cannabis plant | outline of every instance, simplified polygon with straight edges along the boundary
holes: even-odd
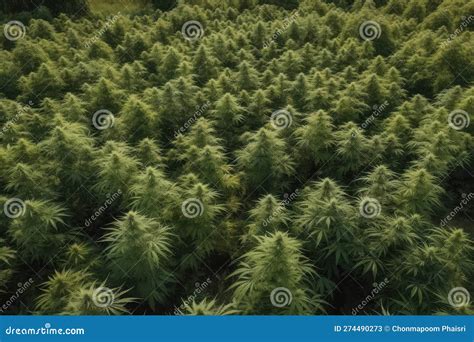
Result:
[[[147,301],[153,306],[156,302],[164,299],[167,292],[166,283],[171,281],[168,268],[173,254],[171,247],[174,235],[170,227],[164,226],[157,221],[136,212],[131,211],[114,223],[102,241],[108,244],[106,254],[110,261],[110,268],[113,278],[117,281],[124,281],[132,287],[135,295]]]
[[[308,314],[320,308],[318,300],[313,298],[308,283],[314,273],[308,260],[303,256],[301,243],[284,232],[277,232],[266,236],[256,237],[257,241],[256,247],[244,254],[238,268],[231,276],[237,278],[230,288],[234,291],[233,299],[237,302],[237,307],[248,313],[299,314]],[[283,303],[279,303],[278,293],[281,289],[284,293]]]

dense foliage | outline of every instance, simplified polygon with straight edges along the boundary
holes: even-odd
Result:
[[[192,0],[141,15],[112,14],[107,19],[86,11],[79,16],[66,16],[60,8],[16,24],[14,15],[3,13],[5,32],[0,38],[0,206],[0,308],[3,313],[18,314],[340,314],[470,314],[474,258],[473,161],[474,65],[474,3],[462,0],[322,1]]]

